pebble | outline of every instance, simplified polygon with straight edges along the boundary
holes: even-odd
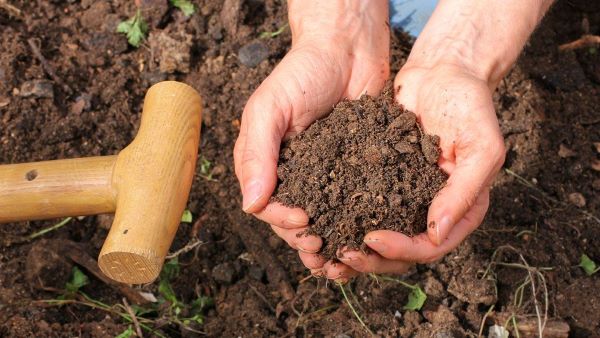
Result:
[[[18,95],[23,97],[27,97],[31,96],[41,98],[54,98],[54,92],[53,83],[50,81],[42,79],[37,79],[35,80],[27,81],[22,84]]]
[[[575,192],[568,195],[568,199],[571,203],[580,208],[585,207],[586,203],[586,199],[585,198],[581,193]]]
[[[2,96],[0,96],[0,108],[7,106],[9,103],[10,105],[10,98]]]
[[[576,156],[576,152],[572,150],[565,145],[564,144],[560,144],[558,153],[559,157],[563,158],[572,157]]]
[[[600,179],[595,179],[592,183],[592,188],[595,190],[600,190]]]
[[[212,277],[217,281],[223,282],[229,284],[233,282],[235,275],[235,270],[232,264],[228,262],[227,262],[215,266],[212,270]]]
[[[266,45],[260,41],[256,41],[245,45],[238,51],[238,57],[241,63],[247,67],[254,68],[269,56],[269,51]]]

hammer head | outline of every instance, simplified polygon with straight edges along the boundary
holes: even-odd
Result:
[[[99,267],[108,277],[121,282],[135,284],[151,282],[158,277],[165,257],[173,240],[186,204],[195,172],[201,124],[201,98],[194,89],[182,83],[170,81],[165,81],[152,86],[145,97],[142,117],[138,134],[132,143],[118,154],[112,174],[112,184],[116,208],[114,221],[98,259]]]

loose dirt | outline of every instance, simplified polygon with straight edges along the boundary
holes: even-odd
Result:
[[[328,259],[336,257],[336,253],[343,248],[367,250],[362,240],[368,231],[384,229],[398,231],[412,236],[425,231],[428,207],[437,191],[441,188],[447,177],[436,164],[440,153],[438,137],[425,134],[419,127],[415,114],[405,110],[394,101],[392,88],[390,84],[379,97],[364,96],[359,100],[342,102],[335,106],[331,114],[327,117],[314,123],[306,130],[283,145],[277,170],[279,182],[273,200],[288,206],[301,207],[307,212],[311,222],[307,234],[321,236],[324,240],[322,254]]]
[[[275,32],[287,23],[285,1],[221,0],[194,1],[198,11],[188,19],[175,10],[164,10],[169,1],[141,1],[160,4],[152,14],[153,34],[165,34],[172,39],[155,39],[137,50],[127,46],[126,40],[114,32],[117,24],[135,13],[134,1],[4,1],[20,9],[17,15],[0,7],[0,164],[86,156],[115,154],[132,140],[139,125],[142,99],[149,85],[164,79],[182,80],[198,89],[205,100],[200,156],[209,162],[210,181],[199,166],[188,206],[194,216],[194,224],[181,224],[171,251],[176,252],[194,238],[205,243],[179,257],[180,275],[171,282],[178,299],[188,305],[199,295],[211,297],[216,305],[205,312],[204,324],[194,327],[210,337],[368,337],[334,284],[311,278],[296,254],[264,224],[240,212],[240,192],[233,168],[232,151],[246,100],[283,57],[291,44],[290,28],[274,38],[260,38],[261,32]],[[600,53],[593,47],[559,53],[558,46],[581,37],[582,19],[587,18],[590,34],[600,34],[600,6],[588,0],[557,1],[536,32],[521,58],[494,95],[495,106],[508,151],[507,160],[492,188],[490,209],[482,225],[462,245],[436,264],[420,265],[401,279],[422,286],[429,296],[422,311],[403,310],[410,290],[398,284],[360,276],[347,285],[356,309],[373,332],[383,337],[425,337],[478,336],[484,315],[494,303],[494,312],[537,318],[530,287],[526,287],[522,306],[515,307],[515,292],[529,274],[522,269],[493,264],[486,278],[481,278],[499,247],[510,246],[516,250],[503,249],[493,260],[503,263],[520,263],[519,252],[532,267],[551,267],[543,272],[548,290],[549,318],[569,323],[571,337],[600,337],[599,274],[588,276],[577,266],[582,252],[600,263],[600,224],[588,215],[600,216],[600,155],[593,144],[600,141]],[[116,314],[80,305],[43,306],[37,301],[57,298],[62,291],[39,287],[39,281],[28,279],[28,267],[36,266],[40,239],[63,239],[79,243],[92,258],[97,256],[110,223],[104,216],[79,219],[32,242],[18,243],[5,239],[26,236],[61,221],[53,220],[0,225],[0,337],[114,337],[131,325]],[[91,282],[81,289],[92,298],[112,306],[121,305],[123,296],[85,270]],[[192,337],[198,335],[164,319],[170,308],[164,305],[150,315],[158,332],[169,337]],[[413,41],[401,33],[392,36],[392,75],[404,64]],[[59,289],[72,262],[58,259],[40,273]],[[56,83],[43,68],[26,41],[33,38],[39,43],[40,51],[62,83]],[[279,267],[295,293],[290,301],[279,284],[267,278],[273,267]],[[171,60],[160,55],[176,45],[186,46],[180,52],[190,54],[162,70]],[[159,297],[158,282],[138,288]],[[571,204],[569,196],[577,192],[586,203]],[[545,298],[538,283],[535,291],[539,303]],[[239,235],[239,225],[256,237]],[[494,321],[488,316],[483,336]],[[257,248],[263,248],[261,261],[255,258]],[[64,83],[73,91],[66,93]]]

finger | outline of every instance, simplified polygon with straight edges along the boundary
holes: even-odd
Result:
[[[451,230],[446,240],[439,245],[434,244],[425,233],[413,237],[409,237],[398,232],[386,230],[380,230],[371,232],[366,235],[364,242],[372,249],[385,258],[395,260],[399,260],[407,262],[426,263],[430,263],[438,260],[456,247],[472,232],[477,228],[482,221],[489,204],[489,190],[486,189],[479,197],[473,207]]]
[[[402,274],[407,272],[413,264],[403,261],[386,259],[377,253],[373,252],[366,254],[360,251],[342,251],[338,257],[342,262],[352,268],[353,270],[364,273],[385,273]]]
[[[336,262],[329,260],[331,261],[326,262],[322,269],[325,277],[329,279],[337,280],[341,280],[351,278],[357,276],[359,273],[347,265],[340,262]]]
[[[454,225],[462,219],[471,210],[484,190],[488,188],[504,161],[504,144],[501,136],[495,136],[496,133],[490,133],[487,138],[467,139],[463,138],[456,143],[456,165],[452,170],[446,184],[438,193],[433,200],[429,209],[427,221],[428,227],[427,233],[432,242],[439,245],[445,241]],[[481,211],[484,215],[487,209]],[[497,135],[500,135],[499,129]]]
[[[322,269],[324,265],[327,261],[323,256],[315,253],[308,253],[300,251],[299,252],[299,256],[302,262],[305,266],[306,267],[311,270]]]
[[[306,227],[308,224],[309,218],[303,210],[299,208],[288,208],[276,202],[274,203],[270,203],[263,209],[254,214],[255,217],[267,223],[280,227],[290,229],[302,227]]]
[[[271,225],[271,227],[276,234],[281,238],[287,242],[289,246],[297,250],[304,252],[311,253],[315,253],[319,251],[322,245],[322,238],[315,236],[308,236],[304,235],[306,228],[288,229],[283,228]]]
[[[272,94],[263,89],[259,88],[248,102],[245,108],[242,120],[245,143],[237,153],[243,198],[243,211],[250,213],[257,212],[266,206],[275,187],[277,178],[276,171],[281,140],[287,129],[286,115],[278,105]]]

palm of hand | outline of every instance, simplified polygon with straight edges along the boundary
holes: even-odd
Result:
[[[372,49],[366,54],[355,50],[352,43],[343,43],[333,46],[330,39],[324,39],[328,46],[313,40],[295,43],[290,51],[281,62],[250,98],[245,108],[242,119],[242,127],[234,151],[236,173],[244,192],[244,209],[272,226],[273,230],[292,247],[306,254],[318,251],[322,243],[321,239],[316,237],[298,237],[297,235],[306,229],[308,222],[305,212],[299,209],[289,209],[275,203],[267,204],[276,183],[276,169],[281,141],[307,128],[312,122],[328,113],[335,104],[344,98],[354,99],[365,93],[376,94],[381,90],[389,75],[388,52],[386,48]],[[263,193],[257,198],[247,202],[248,191],[256,188],[257,183]]]
[[[487,83],[453,66],[435,69],[405,68],[400,71],[395,80],[397,101],[418,115],[419,121],[427,133],[440,136],[441,157],[438,163],[449,175],[448,183],[435,198],[429,209],[427,232],[413,238],[391,231],[375,231],[366,235],[365,242],[375,252],[367,255],[356,251],[345,251],[339,255],[342,265],[329,261],[323,265],[324,276],[334,279],[342,279],[353,276],[358,272],[399,273],[405,272],[413,263],[425,263],[437,260],[454,248],[480,224],[487,210],[489,202],[489,188],[504,159],[504,146],[494,109],[490,90]]]

